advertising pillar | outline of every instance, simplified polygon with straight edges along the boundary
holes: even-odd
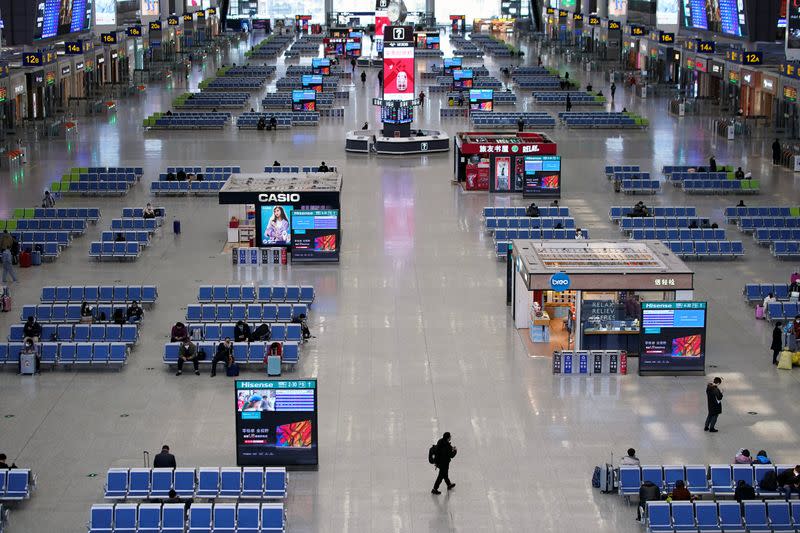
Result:
[[[375,56],[380,57],[383,51],[384,41],[384,35],[385,27],[389,25],[390,21],[388,17],[388,0],[376,0],[375,17],[375,44]]]
[[[384,125],[384,136],[391,136],[408,137],[410,133],[410,124],[413,119],[413,106],[415,98],[415,90],[414,35],[412,26],[385,26],[383,38],[384,43],[383,64],[383,96],[382,121]]]

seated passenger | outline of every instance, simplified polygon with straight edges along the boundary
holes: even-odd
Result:
[[[251,332],[249,325],[240,319],[235,325],[234,334],[234,342],[247,342],[250,340]]]
[[[791,469],[786,469],[777,474],[777,483],[788,501],[791,497],[792,490],[800,494],[800,464]]]
[[[746,207],[745,202],[744,204],[743,200],[740,200],[736,207]]]
[[[639,502],[637,506],[637,521],[641,521],[642,509],[646,510],[648,501],[657,501],[661,500],[661,492],[658,486],[649,480],[645,480],[640,487],[639,494]]]
[[[202,173],[198,173],[196,176],[196,181],[203,181],[204,179],[204,175]]]
[[[581,229],[582,228],[576,228],[575,233],[574,239],[577,240],[584,240],[585,238]]]
[[[318,168],[318,172],[329,172],[330,170],[324,161],[322,161],[319,166]]]
[[[767,452],[764,450],[760,450],[757,454],[756,458],[754,462],[760,464],[772,464],[772,462],[768,456]]]
[[[735,455],[734,464],[752,464],[752,460],[749,449],[740,449],[736,456]]]
[[[743,179],[744,179],[745,174],[741,167],[738,167],[738,168],[735,173],[735,178],[740,180]]]
[[[182,322],[178,322],[172,327],[170,337],[170,342],[180,342],[189,339],[189,333],[187,328]]]
[[[23,328],[24,337],[38,341],[42,333],[42,327],[36,320],[33,316],[29,316]]]
[[[212,361],[211,375],[209,376],[214,377],[216,374],[216,370],[218,362],[223,362],[227,373],[228,367],[234,362],[233,353],[233,344],[230,338],[226,337],[223,342],[220,342],[217,347],[215,355]]]
[[[176,176],[174,173],[170,172],[168,172],[166,177],[166,181],[176,181]]]
[[[179,170],[177,173],[177,181],[186,181],[187,177],[186,172],[183,170]]]
[[[527,207],[526,212],[526,216],[529,217],[538,217],[540,216],[540,212],[538,207],[535,202],[533,202]]]
[[[177,369],[176,376],[180,376],[182,373],[183,364],[187,361],[191,361],[193,365],[195,374],[199,376],[200,375],[199,368],[199,361],[196,346],[189,339],[185,339],[181,344],[179,348],[179,356],[177,362]]]
[[[113,316],[113,323],[119,325],[123,325],[127,323],[126,313],[124,309],[120,307],[114,309]]]
[[[697,497],[692,495],[690,491],[687,489],[683,480],[678,480],[675,482],[675,486],[673,490],[669,495],[673,501],[694,501]]]
[[[8,469],[17,468],[15,464],[13,462],[10,466],[5,462],[7,461],[7,457],[5,453],[0,453],[0,470],[4,469]]]
[[[744,500],[752,500],[756,497],[754,488],[750,485],[744,480],[740,479],[737,484],[735,489],[734,496],[735,500],[740,503]]]
[[[636,455],[636,451],[632,448],[628,448],[626,456],[621,459],[620,465],[625,466],[640,466],[640,461]]]
[[[126,240],[125,236],[122,232],[118,232],[115,237],[114,240],[116,242],[125,242]]]
[[[559,207],[559,201],[556,199],[551,202],[550,207]]]
[[[361,129],[363,130],[367,130],[369,129],[369,125],[368,122],[365,122],[362,127]]]
[[[143,309],[135,299],[127,309],[126,312],[127,319],[129,323],[135,323],[141,321],[143,314]]]
[[[279,167],[282,165],[276,160],[274,161],[272,166],[275,167]]]
[[[144,219],[151,219],[156,218],[156,214],[150,203],[149,204],[148,202],[143,210],[143,215],[142,215]]]
[[[276,117],[274,115],[270,117],[269,124],[270,130],[277,130],[277,126],[278,126]]]
[[[264,117],[263,116],[258,119],[256,128],[258,131],[262,131],[266,129],[266,121]]]
[[[81,305],[80,316],[81,316],[80,321],[82,323],[91,323],[93,320],[93,310],[86,301],[83,301]]]

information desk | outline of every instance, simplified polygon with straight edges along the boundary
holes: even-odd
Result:
[[[412,135],[408,137],[391,137],[383,136],[378,132],[370,130],[355,130],[347,133],[345,151],[367,153],[373,151],[379,154],[396,155],[421,154],[433,152],[446,152],[450,150],[450,138],[446,133],[432,130],[412,130]]]
[[[284,247],[289,253],[293,262],[338,262],[341,243],[341,205],[340,198],[342,178],[337,172],[313,173],[287,173],[233,174],[219,191],[219,203],[225,205],[239,205],[243,211],[254,219],[254,229],[253,246],[264,248]]]
[[[533,323],[531,319],[534,302],[545,309],[560,301],[574,308],[574,316],[570,313],[565,324],[570,330],[569,345],[563,349],[586,350],[623,350],[630,354],[638,354],[640,350],[641,306],[648,302],[687,301],[693,298],[693,272],[660,241],[551,241],[513,240],[511,246],[512,262],[507,272],[507,281],[513,318],[517,329],[530,329],[532,342],[545,342],[549,335],[533,329],[547,325]]]
[[[468,190],[487,190],[491,192],[509,192],[524,193],[525,196],[555,198],[560,197],[561,183],[560,161],[557,157],[557,145],[546,134],[530,132],[458,132],[454,140],[454,178]]]

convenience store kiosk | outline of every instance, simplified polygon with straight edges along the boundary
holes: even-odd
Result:
[[[282,249],[286,251],[293,262],[338,262],[341,245],[341,206],[340,197],[343,177],[337,172],[315,173],[302,173],[298,167],[298,172],[288,173],[233,174],[219,191],[219,204],[229,206],[228,244],[237,247],[243,242],[253,250],[252,257],[267,257],[258,251]],[[255,265],[266,261],[260,261],[247,261]]]
[[[639,354],[641,309],[643,303],[654,302],[691,301],[693,297],[693,272],[660,241],[565,241],[513,240],[512,245],[512,263],[507,277],[511,298],[512,315],[516,329],[524,330],[537,355],[551,355],[553,344],[558,344],[559,349],[586,350],[624,350],[631,354]],[[534,313],[534,303],[542,310],[541,314]]]
[[[504,193],[510,192],[521,193],[526,197],[559,198],[561,193],[561,177],[560,160],[557,156],[557,144],[543,133],[529,132],[460,132],[455,135],[454,144],[455,148],[453,161],[454,179],[467,190],[481,190]],[[526,174],[526,159],[528,163],[528,171]],[[542,187],[543,183],[550,186]],[[547,169],[546,173],[540,172]]]

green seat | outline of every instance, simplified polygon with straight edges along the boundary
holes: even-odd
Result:
[[[62,188],[62,182],[53,182],[50,188],[51,192],[55,193],[57,192],[61,192]],[[68,183],[65,187],[65,190],[68,190]]]
[[[756,191],[760,190],[760,180],[756,179],[751,179],[750,182],[750,186],[751,190],[755,190]]]
[[[34,208],[26,208],[25,210],[25,214],[24,218],[28,219],[36,217],[35,216],[35,212]]]
[[[796,217],[800,216],[800,207],[791,207],[789,213],[790,211],[790,216]]]
[[[4,222],[6,223],[6,225],[4,229],[5,229],[9,231],[15,231],[17,228],[17,220],[8,220]]]
[[[25,218],[25,209],[23,208],[15,208],[13,212],[13,218],[17,219],[24,218]]]
[[[2,231],[6,229],[7,220],[0,220],[0,231]]]

